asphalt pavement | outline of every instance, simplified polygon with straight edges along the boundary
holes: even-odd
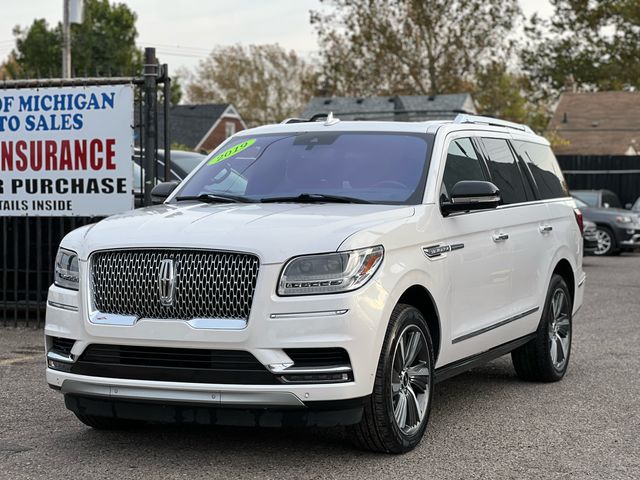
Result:
[[[336,479],[340,478],[384,479],[547,479],[640,479],[640,254],[629,254],[618,257],[584,259],[587,276],[585,304],[574,321],[573,346],[569,369],[563,381],[552,384],[527,383],[516,378],[508,355],[436,386],[432,414],[426,436],[416,450],[401,456],[373,454],[352,447],[342,429],[179,428],[168,426],[151,426],[132,432],[98,432],[84,426],[64,408],[62,396],[47,387],[44,376],[43,331],[0,327],[0,479],[138,479],[203,478]]]

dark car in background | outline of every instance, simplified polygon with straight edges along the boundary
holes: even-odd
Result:
[[[602,189],[600,190],[572,190],[571,195],[578,198],[591,207],[602,208],[607,208],[622,209],[622,205],[617,195],[613,191]]]
[[[171,150],[170,167],[170,177],[166,179],[164,174],[165,162],[165,155],[164,150],[158,150],[156,158],[156,183],[167,181],[171,181],[180,182],[194,169],[204,160],[205,156],[199,153],[179,150]],[[136,149],[133,158],[133,180],[135,200],[135,207],[138,208],[143,205],[143,198],[142,189],[144,168],[141,166],[144,160],[142,159],[140,150]]]
[[[594,254],[598,247],[599,243],[598,241],[597,228],[596,224],[588,220],[583,220],[583,250],[584,254],[589,255]]]
[[[574,197],[577,207],[582,213],[585,219],[596,224],[596,233],[598,244],[597,248],[593,253],[596,255],[616,255],[623,251],[631,251],[640,247],[640,222],[637,214],[620,208],[594,206],[590,205],[581,199],[578,195],[571,192]],[[601,205],[605,203],[611,205],[607,202],[600,201]]]

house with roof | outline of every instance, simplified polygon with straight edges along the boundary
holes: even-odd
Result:
[[[214,149],[227,138],[237,132],[247,128],[247,126],[235,107],[231,103],[217,104],[175,105],[169,108],[169,130],[171,143],[183,145],[195,151],[210,151]],[[159,146],[164,144],[164,112],[158,111],[158,124]]]
[[[453,119],[458,113],[477,114],[476,108],[473,100],[469,93],[426,95],[406,95],[363,97],[315,97],[311,99],[301,114],[301,118],[310,118],[314,115],[332,112],[337,117],[343,120],[375,120],[408,121],[446,120]]]
[[[581,93],[569,92],[562,93],[552,118],[546,130],[557,139],[554,150],[557,155],[588,156],[634,156],[640,154],[640,92],[614,91],[616,92],[585,92]]]

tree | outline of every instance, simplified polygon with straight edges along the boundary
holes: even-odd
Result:
[[[194,75],[187,79],[186,92],[189,102],[194,103],[216,102],[223,103],[233,103],[248,124],[255,125],[278,122],[288,117],[296,115],[304,106],[315,90],[318,76],[314,69],[293,51],[288,52],[278,45],[251,45],[247,47],[239,45],[216,47],[207,59],[201,62]]]
[[[542,21],[536,16],[532,17],[527,26],[528,46],[522,52],[522,64],[545,96],[555,96],[571,76],[579,90],[618,90],[630,85],[640,89],[640,3],[636,0],[602,0],[595,2],[568,0],[550,0],[556,10],[550,21]]]
[[[110,4],[108,0],[85,0],[84,21],[80,24],[71,26],[72,67],[77,76],[98,76],[131,75],[138,72],[142,66],[141,55],[135,44],[137,33],[135,24],[136,16],[125,4]],[[51,29],[44,19],[37,19],[26,29],[15,27],[16,47],[12,54],[15,60],[15,66],[7,70],[13,78],[38,77],[59,77],[61,73],[62,39],[62,27],[60,23]]]
[[[521,15],[517,0],[370,0],[320,0],[332,8],[327,12],[311,11],[311,22],[315,27],[319,37],[324,76],[327,87],[333,94],[358,96],[375,95],[448,93],[466,89],[481,65],[494,60],[507,61],[512,47],[510,36]]]
[[[550,113],[544,102],[537,102],[532,100],[533,96],[532,87],[526,75],[510,72],[505,62],[491,62],[478,70],[472,89],[472,94],[480,113],[498,118],[528,125],[538,132],[543,132],[547,125]]]

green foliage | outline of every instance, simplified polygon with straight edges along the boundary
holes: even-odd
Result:
[[[512,47],[511,34],[521,15],[517,0],[367,0],[320,0],[330,8],[327,12],[311,11],[311,20],[319,36],[323,73],[329,93],[336,95],[366,96],[375,95],[448,93],[466,90],[483,64],[508,58]]]
[[[596,2],[581,0],[550,0],[556,10],[550,21],[543,21],[534,16],[527,25],[528,43],[521,54],[523,66],[543,95],[547,97],[556,95],[570,77],[574,80],[578,89],[587,91],[594,90],[619,90],[627,86],[640,87],[640,2],[636,0],[601,0]]]
[[[536,131],[541,132],[545,129],[549,119],[549,112],[543,103],[532,101],[533,95],[532,86],[525,75],[511,73],[504,62],[493,62],[481,67],[477,74],[472,90],[473,97],[480,113],[498,118],[529,125]]]
[[[129,76],[140,71],[142,64],[141,54],[134,44],[137,34],[135,23],[136,15],[124,4],[110,4],[108,0],[85,0],[83,24],[71,25],[72,69],[76,76]],[[44,19],[37,19],[30,27],[23,29],[16,27],[14,33],[16,40],[16,47],[13,53],[15,64],[5,66],[8,75],[14,78],[59,77],[61,73],[62,43],[62,27],[60,23],[51,29]]]
[[[193,149],[188,146],[184,144],[179,144],[181,143],[173,142],[170,147],[173,152],[173,150],[186,151],[193,152]]]
[[[251,45],[247,47],[240,45],[216,47],[207,59],[201,62],[195,73],[188,78],[186,90],[189,103],[233,103],[246,123],[252,126],[276,122],[295,115],[301,110],[315,90],[318,77],[316,71],[293,51],[288,52],[277,44],[271,45]]]

